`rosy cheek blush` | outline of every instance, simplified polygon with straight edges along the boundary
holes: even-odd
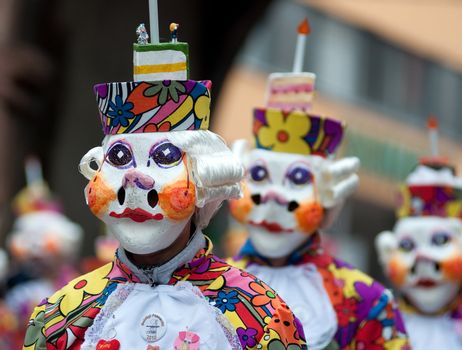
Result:
[[[399,287],[403,286],[406,280],[408,274],[408,270],[405,265],[401,262],[399,258],[395,257],[390,260],[390,261],[388,265],[388,273],[389,277],[393,284],[394,284],[398,287]]]
[[[95,216],[100,217],[106,213],[111,202],[115,201],[117,197],[115,192],[107,185],[98,173],[90,182],[87,188],[88,204],[90,209]]]
[[[253,204],[250,192],[247,186],[243,182],[242,186],[243,198],[231,200],[230,203],[230,209],[231,213],[236,220],[240,222],[245,224],[248,220],[248,216],[253,208]]]
[[[449,258],[440,263],[442,264],[441,265],[443,274],[448,280],[457,282],[462,281],[462,256],[458,255]]]
[[[173,220],[182,220],[190,216],[194,212],[196,199],[195,192],[195,187],[192,182],[185,180],[180,180],[175,183],[164,186],[159,195],[159,204],[166,216]]]

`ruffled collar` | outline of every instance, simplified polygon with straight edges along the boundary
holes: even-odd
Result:
[[[179,253],[164,264],[146,269],[140,268],[133,264],[127,256],[124,250],[120,248],[116,253],[115,263],[122,275],[121,277],[133,283],[147,283],[155,285],[164,284],[171,284],[178,280],[177,275],[185,270],[191,273],[195,270],[200,269],[207,261],[208,257],[211,253],[213,247],[212,243],[200,230],[196,230],[186,247]]]
[[[310,262],[316,263],[317,260],[329,257],[325,253],[322,247],[320,234],[319,232],[315,232],[308,238],[306,242],[293,251],[288,257],[286,265],[297,265]],[[250,263],[256,263],[260,265],[266,265],[270,266],[272,265],[269,259],[259,254],[250,240],[247,240],[238,255],[240,257],[244,257],[248,258]]]
[[[405,298],[401,297],[398,301],[399,305],[399,309],[403,312],[409,314],[417,314],[427,316],[440,316],[446,314],[448,314],[451,319],[462,321],[462,296],[458,296],[457,298],[453,300],[450,304],[443,308],[439,311],[433,314],[425,314],[420,311]]]

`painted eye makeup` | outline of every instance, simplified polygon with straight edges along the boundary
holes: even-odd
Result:
[[[265,180],[269,178],[269,173],[267,169],[264,165],[260,164],[256,164],[252,166],[251,166],[249,170],[249,174],[251,179],[255,182],[260,182]]]
[[[183,152],[177,147],[171,143],[167,141],[156,145],[153,147],[150,153],[150,158],[160,167],[165,168],[169,168],[177,165],[180,163],[183,156]]]
[[[133,157],[132,152],[128,145],[121,143],[115,143],[109,150],[106,155],[106,160],[112,165],[116,167],[125,167],[129,165],[133,162]]]
[[[442,246],[450,242],[451,241],[451,237],[448,233],[444,232],[437,232],[433,234],[431,238],[431,244],[435,246]]]
[[[286,177],[292,183],[296,185],[303,185],[308,184],[313,182],[313,175],[310,170],[306,167],[302,165],[297,165],[288,170]]]
[[[405,252],[409,252],[415,249],[415,244],[413,240],[409,238],[403,238],[399,243],[399,249]]]

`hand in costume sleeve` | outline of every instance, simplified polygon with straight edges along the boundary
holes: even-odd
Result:
[[[46,340],[44,332],[45,330],[45,323],[44,319],[45,311],[45,306],[39,306],[34,309],[27,327],[26,333],[24,341],[23,350],[46,350]]]
[[[384,289],[382,294],[376,298],[365,319],[362,321],[357,330],[355,348],[379,350],[383,349],[392,350],[405,350],[410,349],[410,347],[400,312],[392,295],[389,290]]]

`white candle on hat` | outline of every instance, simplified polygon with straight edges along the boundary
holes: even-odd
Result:
[[[297,29],[298,30],[298,34],[296,47],[294,60],[293,67],[293,72],[298,73],[302,72],[304,56],[306,40],[307,35],[310,33],[310,28],[309,23],[306,17],[299,25]]]
[[[30,156],[26,158],[25,163],[25,168],[26,182],[28,186],[31,186],[38,183],[42,183],[43,181],[42,169],[40,161],[35,157],[34,156]]]
[[[157,0],[149,0],[149,7],[150,27],[151,43],[155,44],[159,43],[159,33],[158,12],[158,4]]]
[[[437,118],[433,116],[429,116],[427,123],[428,132],[430,143],[430,147],[431,155],[436,158],[439,154],[438,143],[438,123]]]

